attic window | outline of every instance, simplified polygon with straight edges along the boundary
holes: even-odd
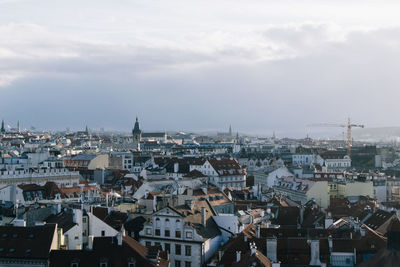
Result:
[[[8,235],[5,233],[2,235],[2,238],[7,238]]]
[[[28,238],[29,237],[31,239],[35,238],[34,237],[34,234],[29,234]]]
[[[18,233],[17,235],[16,233],[11,236],[14,238],[18,238]]]
[[[375,245],[373,244],[371,244],[371,248],[375,248]]]
[[[28,248],[28,250],[27,248],[25,252],[27,253],[31,253],[31,249]]]
[[[0,248],[0,252],[3,252],[4,250],[4,248]]]
[[[9,251],[11,253],[15,252],[15,249],[14,248],[10,248]]]

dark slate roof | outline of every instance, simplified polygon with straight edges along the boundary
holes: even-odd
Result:
[[[382,210],[378,210],[372,214],[364,223],[365,224],[369,227],[374,230],[376,230],[380,227],[385,223],[389,221],[393,216],[393,214],[389,212]]]
[[[125,221],[124,227],[127,231],[138,232],[139,232],[142,230],[143,230],[144,223],[147,221],[143,216],[139,216],[135,218],[126,222]]]
[[[96,267],[100,266],[100,263],[108,263],[108,266],[119,267],[126,267],[131,260],[136,261],[136,266],[151,267],[159,266],[161,267],[165,267],[169,266],[169,262],[161,257],[158,266],[147,259],[148,249],[137,242],[128,236],[123,236],[122,246],[118,246],[118,242],[116,237],[98,237],[94,239],[93,250],[55,250],[51,252],[50,259],[50,267],[70,267],[72,262],[79,263],[79,266],[92,267]]]
[[[74,226],[76,225],[73,220],[73,213],[63,211],[57,214],[53,214],[46,218],[46,223],[50,223],[57,224],[58,228],[62,228],[63,229],[63,233],[65,233],[69,230]]]
[[[90,161],[97,157],[97,155],[95,154],[80,154],[75,156],[71,159],[76,160],[81,160]]]
[[[142,137],[146,138],[155,137],[165,137],[166,133],[164,132],[149,132],[145,133],[142,133]]]
[[[377,267],[375,266],[395,267],[399,266],[400,258],[400,252],[386,249],[383,249],[377,253],[367,260],[358,265],[360,267]]]
[[[26,227],[4,226],[0,226],[0,258],[29,259],[48,259],[53,238],[56,233],[56,224],[47,224],[43,226]]]

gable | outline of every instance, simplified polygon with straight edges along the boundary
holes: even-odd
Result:
[[[153,218],[155,216],[161,216],[178,217],[183,218],[182,214],[181,214],[174,209],[170,207],[166,207],[158,211],[153,214]]]

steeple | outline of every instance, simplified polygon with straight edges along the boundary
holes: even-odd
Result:
[[[19,134],[20,132],[20,124],[18,119],[17,124],[17,130]]]
[[[0,131],[1,133],[5,133],[5,131],[4,120],[2,120]]]
[[[134,125],[134,127],[132,132],[133,134],[136,133],[141,133],[140,126],[138,121],[138,117],[136,115],[136,121]]]
[[[86,124],[85,132],[88,136],[89,133],[88,126]]]
[[[232,136],[232,128],[230,124],[229,129],[229,136]]]
[[[132,131],[133,143],[136,148],[137,151],[141,150],[140,149],[141,136],[142,132],[141,132],[139,123],[138,118],[136,115],[136,121],[134,125],[134,127]]]

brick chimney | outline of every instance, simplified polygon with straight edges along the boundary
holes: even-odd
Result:
[[[206,224],[206,211],[205,207],[201,207],[201,223],[205,228]]]

